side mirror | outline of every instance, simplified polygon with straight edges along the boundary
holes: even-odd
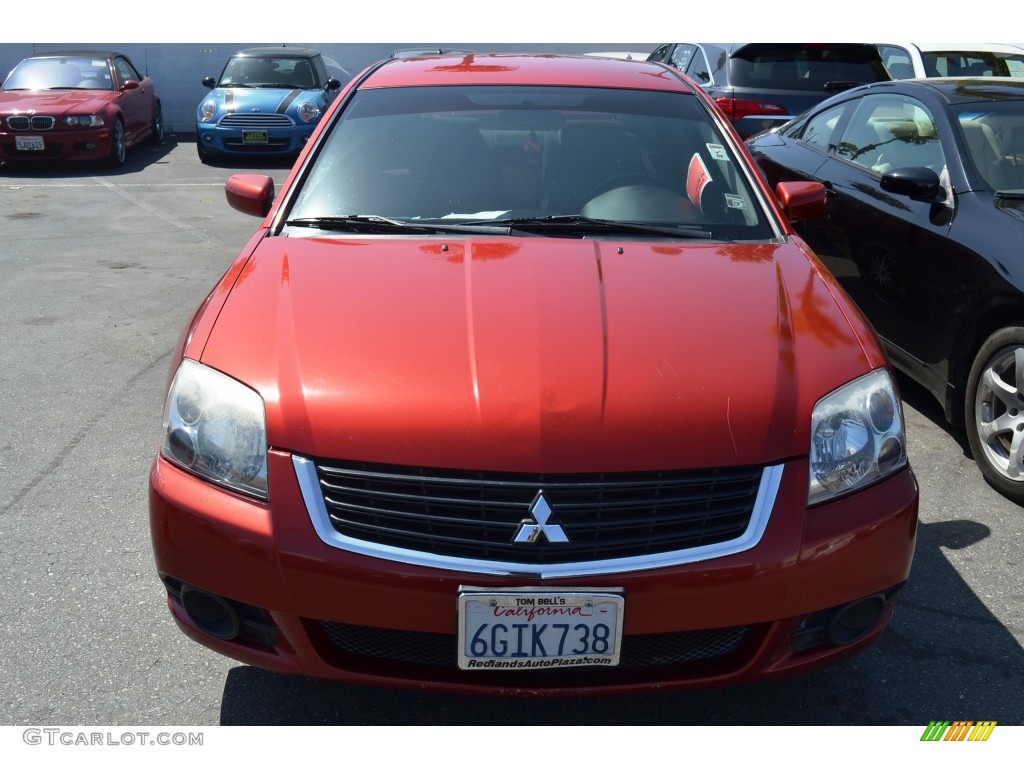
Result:
[[[941,201],[943,197],[939,176],[932,169],[924,167],[897,167],[883,174],[880,183],[881,189],[897,195],[906,196],[916,200],[929,201]]]
[[[264,175],[246,174],[235,174],[228,179],[225,185],[225,192],[227,200],[230,206],[246,214],[259,217],[265,217],[271,208],[275,194],[273,178]]]
[[[202,84],[206,87],[211,89],[215,87],[217,82],[215,78],[211,76],[207,76],[202,79]]]
[[[332,77],[328,79],[325,90],[330,91],[337,90],[341,88],[341,82],[337,79]]]
[[[140,88],[140,84],[139,81],[129,79],[124,82],[121,87],[121,90],[124,91],[132,90]]]
[[[826,205],[826,190],[823,184],[819,182],[788,181],[778,183],[775,189],[775,194],[782,207],[787,219],[791,222],[804,221],[820,217],[824,214]]]

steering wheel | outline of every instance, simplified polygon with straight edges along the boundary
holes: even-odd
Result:
[[[588,194],[587,199],[593,199],[606,192],[616,188],[627,186],[650,186],[657,187],[681,194],[681,190],[671,182],[653,173],[645,172],[624,172],[607,177],[597,184]]]

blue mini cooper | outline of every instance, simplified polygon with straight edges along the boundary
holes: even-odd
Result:
[[[231,56],[219,79],[205,77],[202,84],[212,89],[199,105],[196,118],[197,148],[200,159],[205,163],[223,156],[294,156],[299,153],[341,85],[340,81],[328,75],[324,61],[319,51],[308,48],[266,47],[242,50]]]

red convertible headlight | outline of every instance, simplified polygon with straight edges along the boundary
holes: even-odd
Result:
[[[883,369],[878,369],[842,387],[819,401],[812,412],[808,505],[815,504],[859,489],[896,471],[907,464],[906,442],[901,407],[889,373]]]
[[[69,127],[100,127],[104,125],[104,121],[101,115],[68,115],[63,118],[62,122]]]
[[[300,119],[305,122],[310,122],[316,120],[320,115],[320,108],[315,102],[305,102],[299,106],[297,112]]]

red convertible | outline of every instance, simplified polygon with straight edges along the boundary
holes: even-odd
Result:
[[[128,147],[144,141],[161,142],[165,131],[160,101],[151,78],[140,73],[126,55],[108,51],[44,52],[25,59],[17,65],[0,87],[0,161],[16,162],[80,160],[101,160],[116,168],[124,163]]]
[[[188,636],[223,654],[266,669],[353,682],[451,691],[538,695],[627,692],[752,681],[821,667],[867,647],[883,631],[910,570],[917,530],[918,487],[908,463],[902,409],[890,368],[872,328],[789,224],[824,209],[822,185],[791,182],[769,191],[725,117],[686,76],[663,64],[587,57],[465,54],[392,59],[366,69],[337,97],[278,194],[269,176],[237,175],[227,181],[227,202],[263,222],[183,331],[169,374],[162,443],[150,474],[150,521],[156,564],[173,617]]]

